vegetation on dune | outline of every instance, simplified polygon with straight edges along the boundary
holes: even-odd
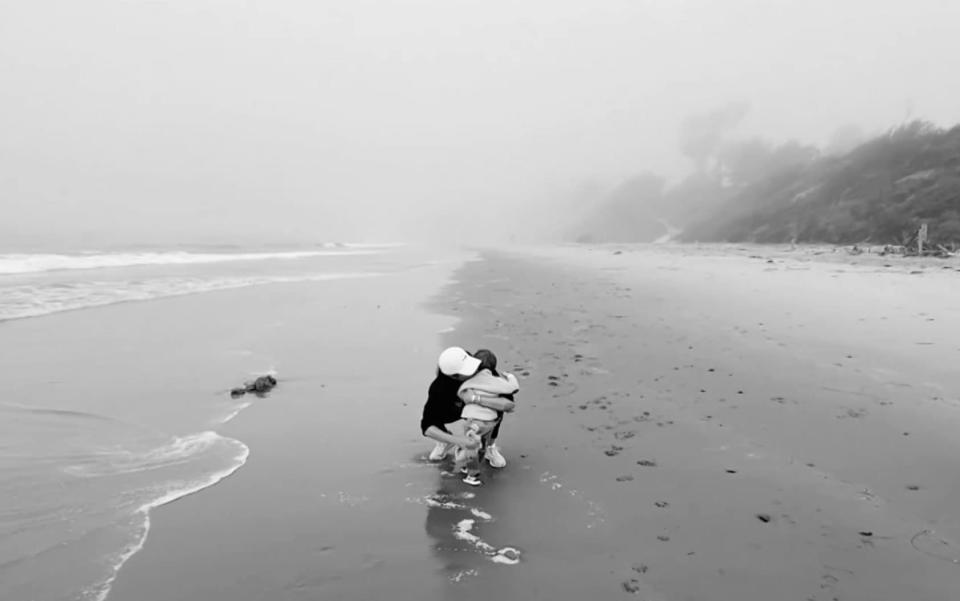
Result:
[[[723,134],[742,112],[731,109],[714,113],[715,131],[686,136],[681,147],[697,167],[694,173],[674,186],[667,187],[661,178],[648,174],[629,180],[596,202],[591,215],[576,227],[574,236],[585,241],[653,241],[667,234],[670,227],[676,228],[674,239],[706,242],[811,243],[905,245],[913,243],[921,223],[928,225],[930,247],[960,245],[960,125],[946,130],[922,121],[907,123],[873,139],[861,143],[855,130],[842,128],[825,150],[792,142],[776,146],[759,139],[723,141]]]

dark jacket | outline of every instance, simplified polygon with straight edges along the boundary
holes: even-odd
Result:
[[[463,403],[458,396],[458,392],[461,382],[438,372],[436,377],[430,385],[427,400],[424,406],[420,425],[423,433],[431,426],[435,426],[445,432],[450,433],[445,425],[460,420]]]

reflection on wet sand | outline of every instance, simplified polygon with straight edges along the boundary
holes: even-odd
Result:
[[[423,499],[423,504],[427,506],[425,529],[428,535],[434,541],[432,551],[439,561],[445,578],[455,583],[478,574],[480,569],[491,564],[514,565],[520,563],[521,551],[512,546],[500,546],[487,541],[484,526],[491,525],[496,519],[496,508],[501,497],[510,491],[502,490],[487,475],[487,485],[481,489],[465,491],[459,479],[442,468],[439,475],[440,481],[437,490]]]

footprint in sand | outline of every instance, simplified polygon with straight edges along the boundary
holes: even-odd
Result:
[[[611,448],[604,451],[604,454],[611,457],[618,455],[624,448],[616,445],[612,445]]]
[[[663,597],[640,579],[640,576],[646,573],[649,568],[643,564],[634,564],[631,568],[634,575],[622,581],[621,586],[624,592],[633,595],[642,596],[643,601],[663,601]]]
[[[913,536],[910,541],[912,547],[923,554],[955,564],[960,564],[960,552],[954,544],[947,540],[940,537],[932,530],[928,529],[924,529]]]
[[[837,419],[843,419],[850,418],[857,419],[865,417],[868,413],[867,409],[846,409],[846,412],[842,414],[837,416]]]
[[[604,512],[599,504],[585,497],[579,490],[569,487],[565,487],[559,476],[548,471],[541,474],[539,481],[544,484],[548,484],[553,491],[564,492],[571,497],[585,504],[587,508],[586,513],[589,519],[586,527],[591,528],[605,521]]]

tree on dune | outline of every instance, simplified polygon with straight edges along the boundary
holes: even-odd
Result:
[[[704,175],[712,172],[717,177],[717,154],[722,147],[726,137],[743,119],[750,109],[746,103],[739,102],[730,104],[701,113],[688,116],[680,126],[680,149],[682,154],[693,161],[696,173]]]
[[[628,179],[594,201],[586,217],[573,229],[575,238],[594,241],[654,241],[677,225],[681,230],[680,241],[820,242],[842,244],[866,243],[903,245],[912,242],[921,223],[928,224],[930,245],[960,245],[960,125],[948,130],[920,120],[906,123],[858,144],[860,129],[853,126],[838,129],[824,151],[796,141],[774,144],[759,137],[736,139],[729,134],[746,113],[746,105],[731,105],[689,118],[681,129],[681,149],[694,163],[694,172],[669,187],[656,174],[644,173]]]

